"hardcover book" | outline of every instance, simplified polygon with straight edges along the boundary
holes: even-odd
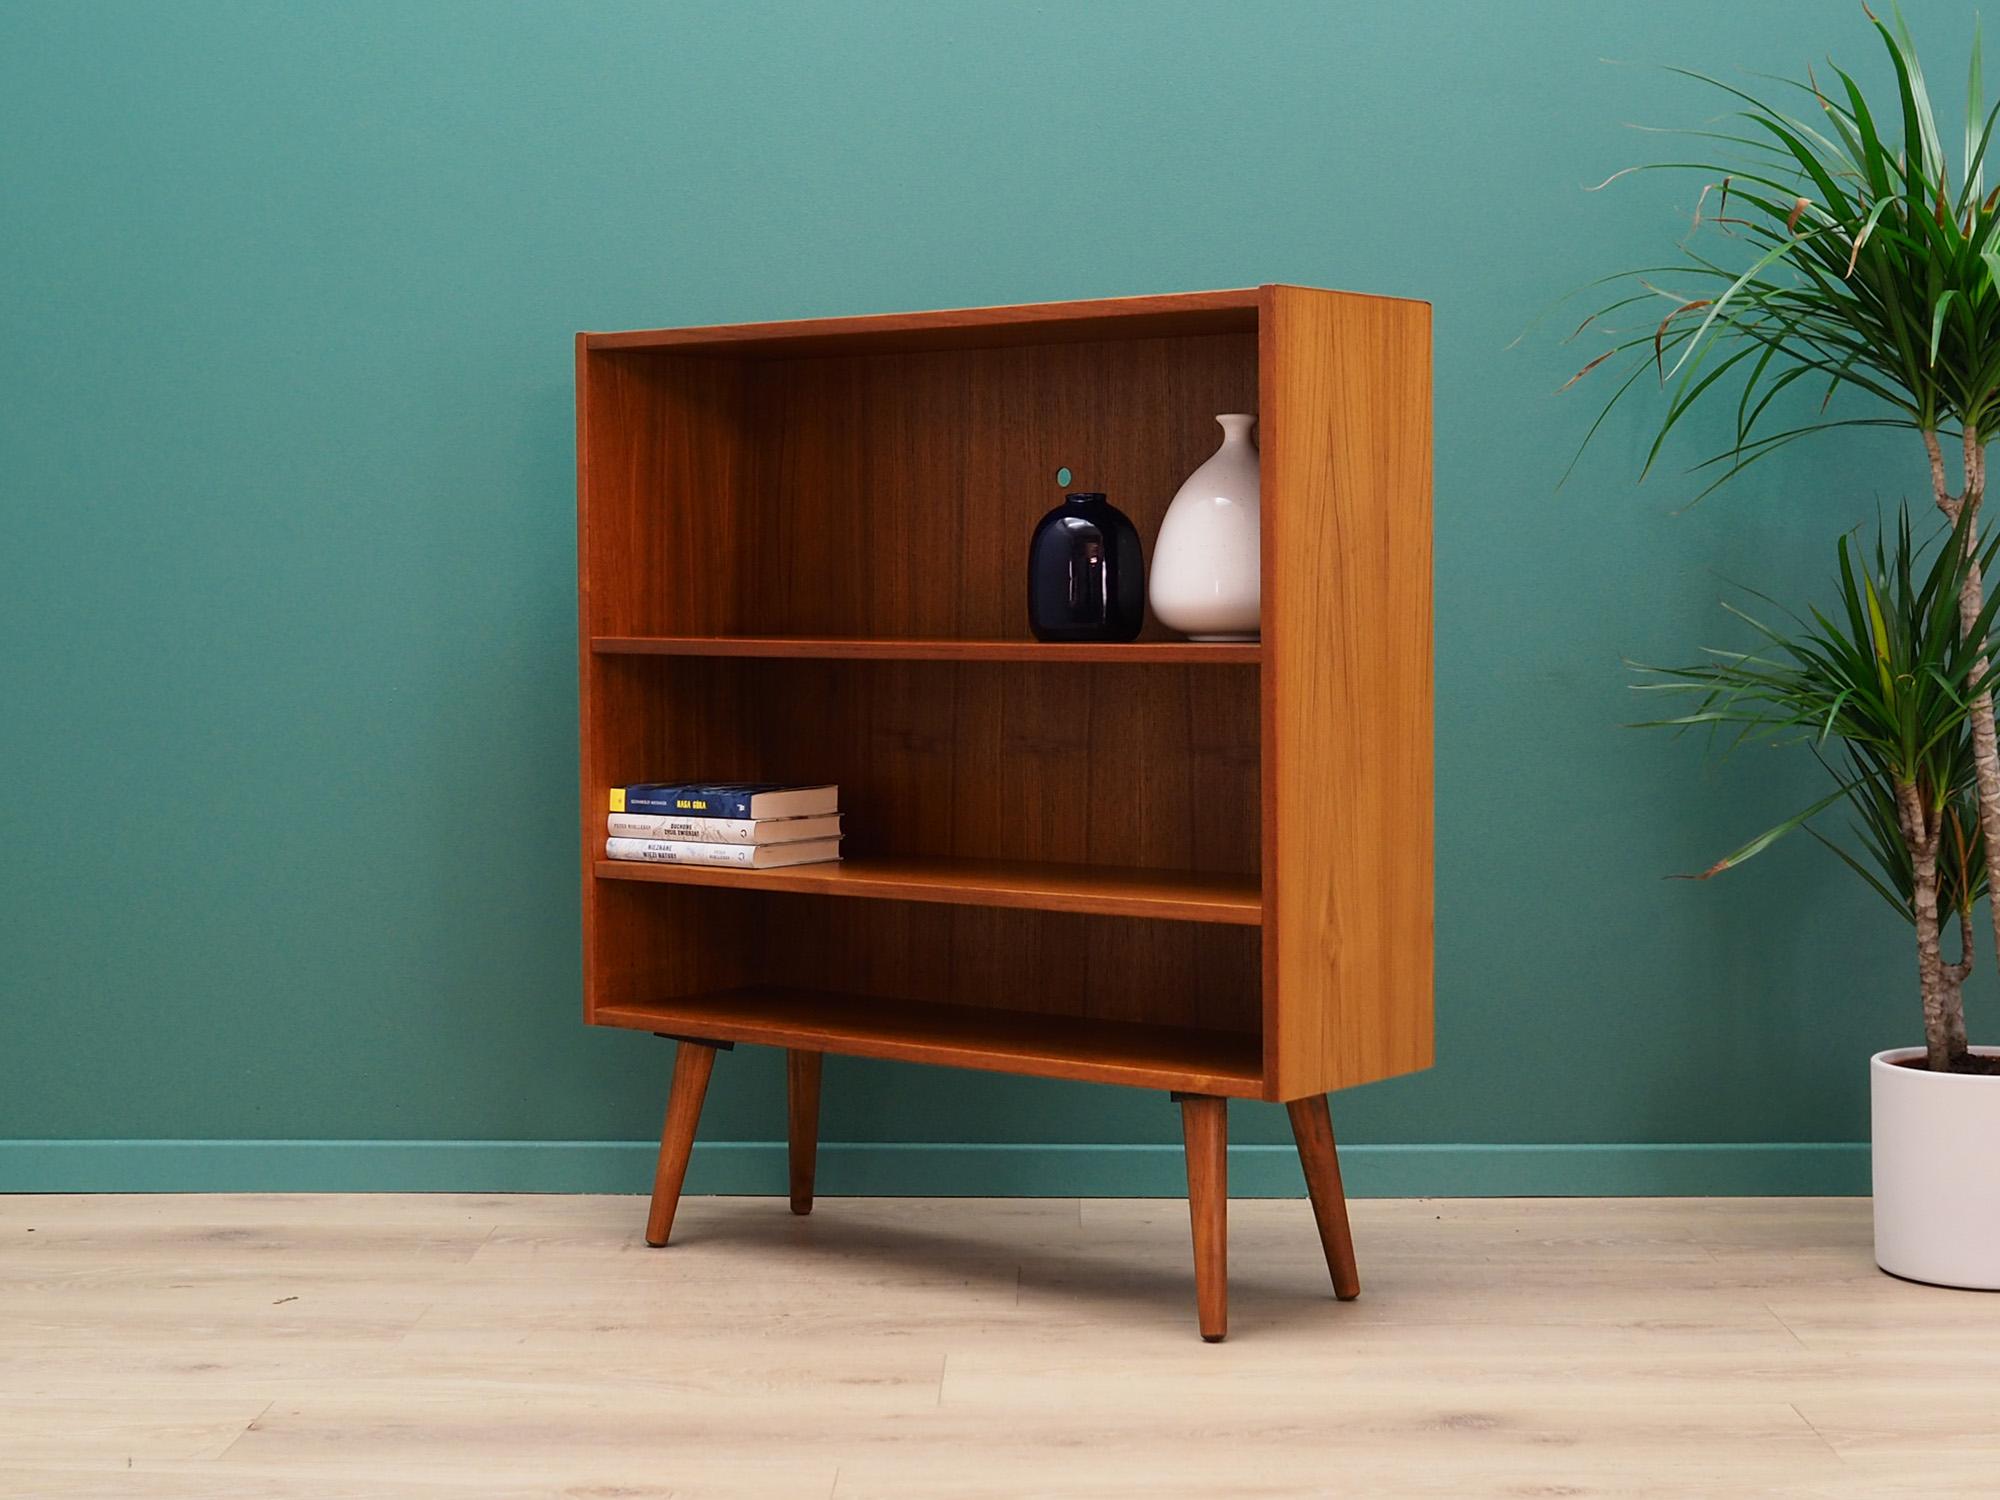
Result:
[[[607,820],[607,831],[612,837],[762,845],[839,837],[842,830],[840,815],[749,820],[672,814],[611,813]]]
[[[805,786],[768,783],[642,783],[609,789],[609,812],[755,820],[827,815],[838,811],[838,789],[832,785]]]
[[[673,840],[655,840],[609,837],[604,848],[608,859],[659,863],[712,865],[759,869],[839,860],[840,839],[834,838],[762,845]]]

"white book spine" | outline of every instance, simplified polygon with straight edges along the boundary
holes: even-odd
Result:
[[[664,840],[612,837],[606,840],[606,856],[614,860],[632,860],[661,863],[700,864],[753,867],[758,853],[758,846],[746,843],[716,843],[685,840]]]
[[[617,838],[683,841],[724,844],[749,844],[754,842],[757,830],[754,821],[671,815],[613,813],[608,816],[608,834]]]

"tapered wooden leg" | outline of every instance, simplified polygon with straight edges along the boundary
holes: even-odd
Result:
[[[675,1064],[645,1234],[646,1242],[654,1247],[666,1245],[678,1204],[703,1101],[716,1056],[716,1048],[696,1041],[682,1040],[676,1042]]]
[[[790,1190],[790,1210],[797,1215],[810,1214],[813,1204],[821,1084],[822,1056],[819,1052],[787,1049],[787,1062]]]
[[[1358,1271],[1327,1101],[1323,1095],[1290,1102],[1287,1107],[1327,1264],[1337,1299],[1350,1301],[1359,1295]]]
[[[1215,1096],[1183,1095],[1178,1097],[1182,1110],[1200,1334],[1208,1342],[1222,1341],[1227,1331],[1227,1259],[1226,1250],[1227,1178],[1226,1156],[1227,1134],[1226,1100]]]

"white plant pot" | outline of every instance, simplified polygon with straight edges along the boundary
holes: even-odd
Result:
[[[1215,418],[1225,434],[1221,447],[1184,482],[1168,508],[1154,547],[1147,598],[1158,621],[1196,640],[1256,640],[1260,627],[1260,459],[1249,438],[1255,415],[1226,413]]]
[[[1906,1279],[1961,1288],[2000,1290],[2000,1077],[1941,1074],[1900,1063],[1925,1057],[1922,1047],[1876,1053],[1870,1064],[1875,1255],[1881,1269]],[[2000,1048],[1973,1048],[1980,1055],[2000,1055]]]

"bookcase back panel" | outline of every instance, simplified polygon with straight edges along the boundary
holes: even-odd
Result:
[[[744,633],[1026,639],[1025,566],[1032,527],[1065,493],[1054,476],[1067,466],[1073,490],[1100,490],[1133,520],[1148,548],[1179,484],[1218,445],[1217,412],[1256,410],[1256,344],[1251,333],[770,361],[751,366],[750,402],[755,433],[754,544],[738,552]]]
[[[1256,668],[912,662],[597,658],[598,700],[619,700],[642,726],[619,739],[607,722],[597,790],[629,780],[720,779],[839,784],[847,852],[1096,864],[1251,875],[1260,868],[1259,718]]]
[[[1254,1033],[1260,1029],[1259,941],[1255,929],[1062,913],[760,894],[753,896],[769,934],[767,982],[1004,1010]]]

